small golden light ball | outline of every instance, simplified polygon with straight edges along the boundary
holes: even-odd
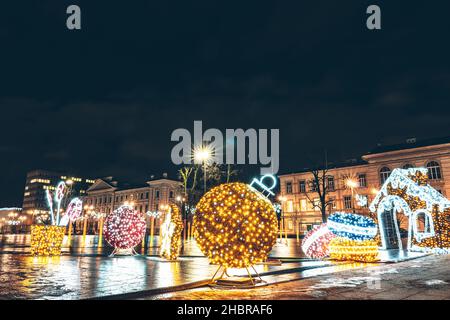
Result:
[[[227,183],[216,187],[205,194],[197,205],[194,217],[194,237],[202,252],[209,258],[211,263],[218,264],[228,268],[246,268],[256,263],[265,261],[275,243],[277,238],[278,222],[274,207],[270,201],[252,187],[243,183]]]

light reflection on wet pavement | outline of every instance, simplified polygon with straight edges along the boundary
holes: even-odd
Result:
[[[190,241],[185,244],[183,255],[177,262],[167,262],[156,257],[157,251],[157,242],[151,250],[145,249],[147,256],[120,256],[112,258],[107,257],[111,251],[110,247],[100,248],[90,247],[64,248],[63,256],[50,258],[42,257],[34,257],[29,255],[29,237],[21,234],[16,236],[0,236],[0,299],[77,299],[94,298],[189,284],[195,282],[209,280],[216,270],[218,266],[210,265],[207,259],[201,254],[194,241]],[[344,268],[343,264],[333,265],[328,261],[312,261],[305,259],[300,259],[300,247],[295,239],[290,239],[288,247],[285,243],[275,245],[271,257],[284,258],[282,266],[270,265],[262,265],[256,266],[257,272],[264,275],[267,271],[270,275],[263,276],[264,280],[270,283],[312,276],[325,272],[332,272],[338,268]],[[245,270],[230,270],[232,275],[245,275]],[[91,238],[88,242],[94,243]],[[78,243],[81,237],[77,237]]]

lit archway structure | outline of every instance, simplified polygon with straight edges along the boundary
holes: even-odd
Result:
[[[378,206],[377,211],[377,218],[379,226],[380,231],[380,235],[383,249],[391,249],[389,244],[392,239],[388,239],[388,225],[384,222],[389,218],[392,219],[392,226],[389,226],[394,229],[389,231],[395,231],[395,236],[398,249],[403,249],[402,244],[399,227],[397,219],[397,213],[403,212],[407,217],[411,217],[411,211],[406,201],[402,198],[398,196],[394,195],[388,195],[381,200]],[[408,249],[410,248],[410,244],[409,233],[408,236]]]
[[[428,184],[428,170],[425,168],[410,168],[408,169],[395,169],[383,185],[381,189],[369,207],[370,211],[376,216],[379,224],[382,246],[383,249],[392,249],[392,242],[394,242],[394,248],[403,249],[396,214],[401,212],[409,218],[408,225],[408,239],[407,250],[416,251],[450,252],[450,201]],[[418,224],[419,216],[423,221],[424,226],[423,230],[419,230]]]

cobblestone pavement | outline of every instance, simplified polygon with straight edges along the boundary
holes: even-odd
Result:
[[[181,299],[192,300],[224,300],[228,299],[235,300],[289,300],[293,299],[304,300],[327,299],[334,300],[344,300],[351,299],[364,300],[368,299],[385,300],[422,300],[426,299],[437,300],[450,300],[450,256],[429,256],[394,264],[383,264],[329,274],[306,279],[246,290],[228,290],[208,288],[202,288],[148,297],[145,299],[166,299],[177,300]]]

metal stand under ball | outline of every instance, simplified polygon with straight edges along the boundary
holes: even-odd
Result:
[[[259,274],[256,270],[253,265],[250,266],[255,273],[258,279],[254,279],[249,269],[249,267],[245,267],[249,278],[239,277],[233,277],[229,275],[227,271],[228,271],[226,267],[221,264],[213,276],[210,283],[212,285],[219,285],[229,287],[243,287],[248,286],[250,280],[251,285],[254,286],[258,283],[264,282]],[[219,274],[220,272],[220,277],[215,277]],[[223,278],[226,274],[227,278]]]
[[[122,249],[123,252],[123,249],[115,248],[114,248],[113,252],[108,256],[111,257],[115,257],[115,255],[119,253]],[[130,249],[125,249],[130,252],[128,253],[131,254],[133,256],[139,256],[139,254],[134,250],[136,249],[132,248]]]

